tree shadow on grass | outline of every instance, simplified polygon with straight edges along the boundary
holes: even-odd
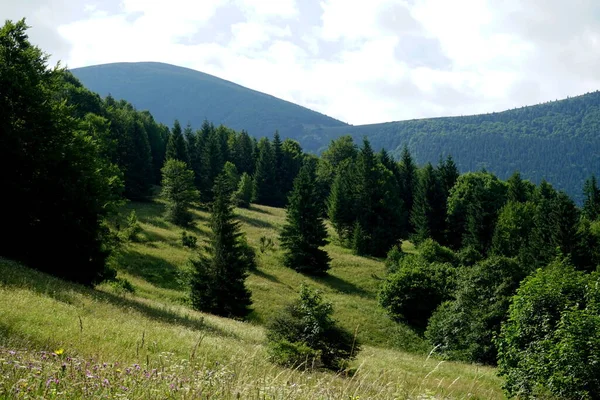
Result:
[[[176,266],[161,258],[146,254],[143,254],[135,250],[129,249],[124,249],[115,255],[115,261],[122,270],[130,274],[144,279],[150,283],[158,287],[168,289],[179,290],[183,289],[182,284],[179,279],[179,270]]]
[[[255,218],[243,215],[237,214],[236,216],[241,222],[255,227],[262,228],[267,228],[274,229],[274,225],[269,222]]]
[[[247,209],[251,211],[263,214],[269,215],[273,215],[272,213],[266,210],[262,209],[259,208],[254,205],[250,205],[249,209],[248,207]]]
[[[369,298],[375,298],[374,294],[361,288],[350,282],[344,280],[336,276],[332,275],[325,275],[321,276],[307,276],[314,281],[325,285],[341,293],[355,295],[362,297]]]
[[[256,276],[263,278],[275,283],[281,283],[281,282],[278,278],[271,274],[269,274],[265,272],[258,269],[255,269],[250,271],[250,273],[255,275]]]
[[[206,331],[219,335],[237,338],[238,336],[231,332],[224,331],[218,327],[206,322],[204,318],[191,315],[181,315],[165,307],[163,308],[147,304],[143,301],[126,295],[119,295],[73,283],[70,283],[23,266],[14,266],[6,268],[0,262],[0,285],[10,287],[32,291],[70,305],[76,305],[81,302],[73,296],[77,294],[92,298],[96,301],[103,301],[120,308],[133,309],[149,319],[169,324],[182,326],[193,330]],[[2,328],[0,324],[0,334],[2,334]],[[83,324],[85,330],[85,318]]]

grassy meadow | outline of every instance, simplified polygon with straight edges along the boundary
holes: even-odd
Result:
[[[305,277],[282,266],[277,234],[285,219],[285,210],[260,206],[236,210],[250,244],[258,250],[261,237],[271,238],[276,244],[272,250],[258,251],[258,269],[250,274],[247,283],[252,293],[253,311],[246,323],[194,312],[187,304],[187,280],[191,271],[187,262],[199,250],[183,247],[181,240],[182,229],[163,220],[164,204],[158,200],[150,203],[130,203],[123,209],[123,216],[135,209],[142,229],[137,241],[124,244],[111,261],[119,276],[131,283],[135,290],[133,294],[114,284],[106,283],[92,289],[64,282],[21,266],[11,261],[0,259],[0,398],[110,398],[137,399],[158,398],[325,399],[350,399],[503,398],[500,381],[492,368],[441,361],[430,355],[431,349],[416,332],[405,326],[391,321],[377,304],[377,288],[386,274],[382,260],[359,257],[332,242],[326,248],[333,260],[329,276],[322,278]],[[269,363],[262,325],[285,304],[296,297],[299,286],[304,282],[322,290],[325,298],[333,303],[338,323],[357,334],[364,347],[352,365],[356,372],[350,376],[319,371],[285,369]],[[197,208],[195,226],[187,231],[198,238],[199,248],[207,232],[208,213]],[[407,243],[404,251],[415,250]]]

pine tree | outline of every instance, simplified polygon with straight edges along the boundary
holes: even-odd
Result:
[[[274,167],[274,153],[270,141],[266,138],[262,138],[258,144],[258,158],[255,171],[253,191],[253,202],[260,204],[272,206],[276,205],[276,179]]]
[[[191,301],[194,308],[198,310],[226,317],[244,317],[250,312],[251,294],[244,284],[249,270],[253,265],[254,254],[246,244],[238,223],[235,218],[227,180],[222,174],[215,180],[214,195],[214,200],[211,207],[211,213],[209,241],[205,249],[206,256],[200,255],[198,259],[191,261],[195,271],[192,281],[191,290]]]
[[[221,173],[225,164],[225,159],[222,152],[222,147],[221,138],[222,130],[216,129],[218,130],[212,130],[211,134],[206,138],[202,160],[203,179],[201,189],[201,193],[203,193],[202,200],[209,203],[213,198],[213,194],[212,190],[217,176]]]
[[[413,207],[411,215],[411,223],[414,228],[415,232],[413,236],[415,242],[419,243],[428,238],[432,238],[439,243],[443,240],[445,228],[446,202],[441,184],[437,174],[432,165],[429,162],[420,172],[419,179],[415,193]]]
[[[400,194],[404,204],[405,208],[410,215],[412,211],[414,200],[414,194],[418,180],[417,173],[417,168],[414,162],[411,154],[406,145],[404,145],[401,155],[400,167],[401,189]],[[414,228],[410,222],[402,234],[407,235],[414,232]]]
[[[341,167],[335,177],[333,183],[327,203],[327,208],[328,216],[334,227],[341,241],[344,242],[351,238],[354,224],[357,218],[355,189],[356,184],[354,180],[356,172],[349,159],[341,164]]]
[[[585,181],[583,190],[584,194],[584,203],[582,212],[585,217],[591,221],[596,221],[600,216],[600,190],[597,183],[596,177],[593,175]]]
[[[301,169],[299,174],[294,183],[294,189],[290,195],[286,213],[286,224],[283,228],[280,237],[282,247],[285,251],[284,262],[286,266],[300,272],[315,275],[324,275],[329,268],[330,259],[326,251],[320,248],[327,244],[327,231],[321,215],[321,206],[316,202],[315,169],[313,163],[306,163]]]
[[[127,198],[139,200],[149,196],[152,182],[152,156],[147,133],[142,123],[136,113],[132,113],[130,127],[129,131],[131,136],[130,144],[130,148],[127,152],[127,156],[125,172],[125,194]]]
[[[225,179],[228,185],[230,195],[234,193],[238,187],[239,180],[240,178],[236,166],[231,162],[227,161],[224,166],[222,174],[223,174]]]
[[[450,191],[455,184],[460,174],[456,165],[451,155],[448,155],[445,160],[440,159],[438,167],[438,174],[445,198],[449,197]]]
[[[285,205],[286,201],[282,188],[284,187],[284,180],[285,178],[283,169],[283,165],[284,161],[283,159],[282,142],[278,131],[275,131],[272,143],[274,165],[273,165],[275,177],[275,193],[273,194],[274,200],[274,206],[281,207]]]
[[[285,200],[293,188],[293,183],[303,163],[305,157],[302,148],[298,142],[290,139],[285,139],[282,144],[282,158],[280,187],[285,205]]]
[[[531,193],[531,188],[529,188],[525,181],[523,181],[519,172],[515,172],[507,181],[507,201],[518,202],[523,203],[529,200]]]
[[[253,181],[249,174],[245,172],[241,176],[237,190],[234,195],[238,207],[249,208],[252,197],[252,191]]]
[[[186,226],[191,222],[192,218],[189,208],[192,202],[198,200],[199,194],[194,185],[194,175],[192,170],[188,169],[187,164],[182,161],[174,159],[167,159],[162,170],[162,192],[167,202],[166,218],[177,225]]]
[[[236,137],[233,148],[233,156],[232,154],[233,161],[237,168],[240,174],[246,173],[251,175],[254,171],[255,163],[253,156],[254,149],[252,140],[246,131],[242,130],[240,134]]]
[[[186,142],[182,132],[181,126],[178,120],[175,120],[167,145],[166,152],[166,159],[170,159],[179,160],[189,165],[190,161]]]

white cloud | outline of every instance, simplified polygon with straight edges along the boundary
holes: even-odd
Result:
[[[598,89],[600,64],[600,3],[594,0],[577,0],[567,3],[561,0],[502,1],[484,0],[369,0],[314,0],[310,2],[290,0],[144,0],[74,1],[68,6],[57,0],[27,0],[25,8],[9,2],[0,2],[0,14],[12,17],[21,12],[38,26],[30,36],[48,51],[56,53],[72,67],[118,61],[161,61],[197,69],[300,104],[354,124],[431,116],[468,114],[500,110],[574,95]]]

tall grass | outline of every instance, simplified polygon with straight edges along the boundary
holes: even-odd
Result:
[[[187,307],[186,261],[196,251],[181,245],[181,229],[162,220],[162,203],[129,204],[136,211],[143,231],[138,242],[127,244],[111,262],[136,290],[132,294],[108,284],[91,289],[61,281],[6,260],[0,260],[0,397],[31,398],[219,398],[375,399],[412,398],[501,398],[500,382],[493,369],[457,363],[445,363],[428,356],[430,350],[419,336],[406,327],[391,322],[377,305],[376,292],[385,268],[380,260],[357,257],[333,243],[326,247],[333,259],[331,273],[328,278],[307,278],[281,266],[279,248],[259,254],[259,267],[247,280],[253,294],[254,310],[250,322],[239,322],[196,312]],[[316,371],[283,369],[270,363],[264,345],[264,332],[261,325],[285,303],[294,298],[302,281],[324,290],[325,297],[333,302],[339,323],[353,331],[357,328],[365,347],[353,365],[356,373],[345,375]],[[271,237],[277,244],[277,230],[284,221],[284,210],[254,206],[249,210],[237,210],[250,244],[258,247],[261,236]],[[194,210],[198,223],[190,232],[201,240],[207,232],[205,211]]]

